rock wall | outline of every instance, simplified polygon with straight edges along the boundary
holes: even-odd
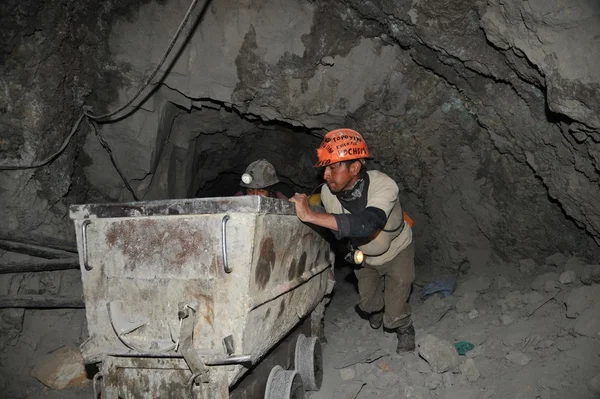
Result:
[[[129,85],[126,66],[118,64],[110,54],[108,40],[115,20],[132,18],[135,9],[149,0],[115,0],[103,2],[100,8],[97,1],[56,0],[51,2],[19,1],[7,0],[0,5],[0,18],[3,28],[0,34],[0,89],[3,94],[0,98],[0,165],[28,165],[46,158],[58,150],[79,116],[84,103],[91,106],[99,113],[116,100],[118,88]],[[70,240],[74,238],[70,221],[65,217],[69,203],[84,200],[89,187],[81,168],[74,165],[85,164],[85,157],[78,153],[88,131],[84,123],[59,158],[42,168],[13,171],[0,171],[0,202],[5,208],[2,230],[21,234],[57,237]]]
[[[0,138],[0,204],[2,208],[0,236],[71,248],[75,246],[72,223],[68,217],[68,205],[86,201],[90,190],[97,192],[88,182],[82,168],[88,160],[81,150],[88,132],[84,124],[79,128],[61,154],[46,166],[35,169],[3,170],[4,166],[27,166],[44,159],[59,150],[81,112],[82,104],[94,106],[94,112],[101,112],[116,100],[118,88],[127,84],[127,68],[114,62],[109,50],[108,39],[115,19],[132,17],[133,11],[148,0],[117,0],[101,1],[87,0],[19,1],[8,0],[0,2]],[[91,395],[90,384],[86,385],[83,392],[52,392],[30,375],[39,358],[65,345],[77,347],[87,335],[84,310],[56,309],[44,310],[0,309],[0,389],[5,397],[18,398],[43,396],[49,398],[77,398]],[[81,282],[78,270],[52,272],[0,274],[0,296],[46,295],[74,297],[81,296]],[[26,261],[31,257],[0,251],[1,262]],[[47,383],[42,372],[35,376]]]
[[[144,92],[139,108],[130,107],[117,122],[102,125],[100,132],[108,143],[126,180],[140,199],[190,197],[201,191],[216,192],[215,185],[223,175],[232,184],[248,162],[259,156],[271,156],[286,184],[307,191],[316,184],[312,165],[318,134],[344,125],[363,132],[375,155],[375,166],[394,177],[401,187],[403,202],[416,223],[415,233],[419,267],[466,269],[526,258],[542,259],[556,252],[590,258],[599,255],[600,225],[598,173],[600,116],[600,11],[593,0],[577,0],[568,5],[534,0],[510,1],[399,2],[388,0],[220,0],[198,4],[193,17],[195,23],[186,30],[156,79]],[[0,89],[0,165],[28,165],[57,151],[86,104],[98,115],[117,108],[134,94],[160,59],[190,3],[185,0],[154,1],[142,0],[17,2],[10,0],[0,3]],[[67,206],[75,202],[129,200],[133,198],[97,138],[83,123],[62,154],[45,167],[13,171],[0,170],[0,204],[4,206],[2,233],[73,241]],[[59,272],[52,278],[47,275],[2,276],[2,294],[33,293],[77,293],[80,288],[72,274]],[[0,328],[9,334],[17,352],[35,356],[18,337],[30,312],[2,311]],[[35,325],[45,324],[37,315]]]
[[[597,182],[599,69],[594,67],[599,15],[592,2],[581,1],[567,8],[541,2],[497,3],[403,4],[387,1],[228,1],[200,3],[194,13],[195,25],[185,46],[181,39],[160,72],[165,76],[145,91],[142,106],[115,123],[102,125],[101,132],[111,146],[116,162],[140,199],[191,196],[219,173],[238,173],[243,166],[226,162],[204,174],[196,171],[202,147],[184,151],[189,141],[177,146],[175,159],[169,141],[177,118],[208,106],[227,109],[241,117],[238,135],[255,134],[263,123],[276,123],[283,136],[297,131],[320,132],[340,126],[354,126],[368,138],[379,166],[402,184],[406,205],[417,221],[419,255],[424,263],[442,267],[486,263],[490,254],[513,259],[530,253],[542,257],[557,250],[587,256],[597,252],[588,237],[598,240],[600,224],[594,205],[600,194]],[[16,15],[3,34],[3,86],[6,93],[1,120],[5,128],[6,162],[26,164],[50,154],[65,137],[85,102],[98,114],[116,108],[131,97],[158,61],[190,3],[185,1],[151,2],[108,2],[102,9],[85,2],[73,7],[65,0],[51,7],[5,2],[3,15]],[[77,201],[109,201],[133,199],[98,140],[83,124],[63,154],[45,168],[2,173],[2,201],[8,208],[6,229],[72,238],[70,223],[65,217],[67,204]],[[299,187],[309,187],[310,143],[301,159],[301,172],[285,171],[285,175]],[[207,120],[192,122],[209,132],[219,127]],[[244,162],[261,152],[249,146]],[[173,167],[190,171],[186,179]]]
[[[446,5],[436,3],[412,5],[381,1],[348,1],[349,5],[365,18],[378,21],[392,40],[408,50],[416,63],[442,79],[465,98],[468,110],[480,127],[480,134],[488,136],[492,146],[488,159],[502,159],[500,165],[480,158],[481,173],[485,174],[494,191],[492,207],[501,212],[478,212],[478,224],[510,231],[508,239],[495,240],[503,235],[490,234],[487,226],[481,231],[499,245],[537,250],[553,245],[562,250],[566,249],[560,238],[565,231],[572,231],[569,220],[573,221],[598,242],[598,213],[594,208],[600,193],[597,181],[599,87],[600,75],[595,65],[600,58],[600,49],[596,44],[600,27],[600,9],[591,1],[578,1],[568,6],[544,2],[530,1],[509,3],[461,1]],[[581,239],[573,239],[573,248],[582,248]],[[481,144],[488,138],[478,138]],[[464,204],[480,202],[466,200]],[[560,217],[563,212],[569,221]],[[487,219],[493,223],[481,223]]]
[[[586,4],[569,8],[527,2],[510,5],[515,10],[506,10],[498,4],[467,1],[410,5],[387,1],[268,1],[211,3],[158,90],[132,117],[102,129],[108,140],[117,143],[119,158],[137,190],[145,193],[161,153],[157,139],[168,135],[158,122],[164,116],[163,105],[173,101],[190,112],[207,101],[231,108],[248,120],[271,121],[321,132],[340,126],[353,126],[365,135],[375,154],[378,165],[402,185],[406,206],[417,221],[418,252],[422,263],[436,267],[464,267],[487,264],[491,255],[511,260],[532,256],[541,258],[558,251],[589,257],[597,252],[599,217],[593,206],[597,197],[594,133],[599,78],[591,65],[599,50],[576,51],[589,70],[575,72],[570,64],[552,61],[568,58],[570,26],[578,20],[577,35],[593,44],[597,17],[593,10],[581,11]],[[157,61],[170,38],[166,25],[172,26],[189,3],[173,1],[165,4],[152,3],[142,9],[135,20],[116,23],[110,39],[113,56],[134,71],[148,70]],[[85,146],[91,160],[85,171],[91,184],[114,199],[129,198],[117,176],[104,174],[108,162],[91,136]],[[518,41],[522,29],[531,29],[542,41]],[[526,15],[521,27],[510,21],[516,15]],[[310,159],[305,159],[296,178],[301,180]],[[152,197],[169,196],[168,192],[154,189]],[[579,103],[559,94],[566,89]],[[249,125],[239,134],[250,134],[255,128]],[[214,179],[214,169],[203,180]]]
[[[202,147],[173,154],[169,143],[176,118],[209,106],[226,109],[241,117],[237,135],[255,134],[266,123],[274,123],[284,136],[304,129],[314,133],[341,126],[353,126],[366,136],[380,166],[402,185],[406,206],[417,221],[418,253],[424,263],[442,267],[487,263],[491,254],[514,260],[527,254],[542,257],[558,250],[588,257],[596,253],[600,222],[595,206],[600,195],[597,182],[599,73],[596,64],[599,13],[592,2],[581,1],[568,7],[532,1],[506,4],[461,1],[451,4],[401,4],[383,0],[326,2],[293,0],[227,1],[199,4],[194,15],[196,22],[187,42],[180,40],[159,75],[163,77],[145,91],[143,104],[118,121],[100,128],[133,191],[145,199],[189,196],[221,173],[240,172],[239,162],[202,173]],[[16,15],[3,33],[3,108],[4,163],[26,164],[50,154],[64,138],[85,102],[97,113],[118,107],[136,91],[163,53],[189,3],[182,0],[163,2],[112,2],[95,9],[92,2],[72,4],[65,0],[52,6],[5,2],[3,15]],[[45,168],[2,173],[2,203],[6,204],[7,230],[73,237],[66,217],[66,205],[75,201],[124,200],[133,199],[98,140],[83,124],[63,154]],[[288,170],[283,174],[298,187],[309,187],[310,143],[300,159],[300,171]],[[214,130],[209,117],[189,130]],[[261,152],[255,148],[247,148],[244,163]],[[173,185],[180,174],[176,168],[183,168],[189,176]]]

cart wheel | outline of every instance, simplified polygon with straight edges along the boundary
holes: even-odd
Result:
[[[281,366],[277,365],[271,371],[268,378],[265,391],[264,399],[305,399],[305,392],[301,376],[294,370],[284,370]]]
[[[323,377],[323,361],[321,345],[319,341],[318,337],[307,337],[301,334],[298,337],[295,350],[295,368],[302,378],[306,391],[315,391],[320,389]]]

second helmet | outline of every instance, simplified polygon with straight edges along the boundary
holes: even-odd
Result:
[[[264,159],[260,159],[251,163],[246,169],[245,173],[242,176],[242,181],[239,183],[242,187],[254,189],[264,189],[279,182],[274,166]]]

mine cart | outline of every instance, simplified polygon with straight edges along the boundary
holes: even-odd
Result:
[[[299,221],[290,202],[256,196],[79,205],[70,207],[76,230],[89,337],[81,346],[86,363],[99,363],[99,372],[93,380],[104,398],[266,398],[270,399],[303,398],[305,390],[316,390],[321,386],[322,362],[319,334],[322,324],[326,296],[333,288],[333,254],[327,241],[316,231]]]

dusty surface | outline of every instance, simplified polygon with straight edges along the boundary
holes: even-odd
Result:
[[[512,398],[529,399],[571,398],[594,399],[600,392],[600,311],[598,307],[600,267],[558,254],[547,258],[544,263],[531,270],[532,259],[485,270],[480,274],[461,274],[454,294],[445,298],[434,295],[424,300],[420,296],[421,286],[441,275],[420,267],[411,300],[420,348],[414,353],[399,356],[394,353],[396,342],[395,335],[370,328],[367,321],[360,318],[354,309],[358,299],[351,270],[346,267],[338,269],[334,297],[326,312],[326,334],[329,342],[324,346],[325,372],[323,386],[319,392],[311,393],[309,398],[444,398],[449,399],[480,398]],[[46,387],[31,376],[34,367],[54,353],[81,342],[85,334],[83,311],[5,311],[2,318],[4,337],[2,352],[2,381],[10,396],[16,398],[77,398],[91,393],[90,380],[58,392]],[[427,352],[425,341],[433,336],[449,345],[459,341],[469,341],[475,348],[463,356],[443,357],[437,352]],[[70,335],[63,332],[65,319],[69,326]],[[361,362],[368,356],[371,362]]]
[[[244,166],[257,157],[270,157],[289,186],[310,192],[316,180],[312,167],[318,134],[345,124],[365,134],[379,167],[398,181],[404,205],[415,222],[417,259],[427,273],[452,271],[492,277],[498,265],[533,276],[545,273],[542,260],[557,251],[593,262],[600,252],[599,178],[600,144],[599,8],[594,0],[581,0],[568,3],[527,0],[397,2],[390,0],[247,0],[213,0],[197,23],[185,47],[182,40],[144,96],[146,101],[117,122],[100,126],[126,179],[140,198],[151,199],[232,194]],[[9,0],[0,4],[0,92],[0,164],[26,164],[42,159],[57,150],[85,105],[100,113],[118,108],[133,94],[156,65],[189,4],[188,0],[113,0],[104,2],[63,0],[28,2]],[[66,211],[71,203],[128,200],[132,198],[97,138],[84,125],[59,157],[44,168],[19,171],[0,171],[0,204],[4,208],[0,233],[72,241],[74,233]],[[12,369],[0,382],[10,392],[25,387],[35,360],[69,341],[81,342],[81,328],[65,328],[77,312],[0,310],[3,369]],[[71,272],[0,276],[0,295],[29,293],[73,295],[81,291],[79,279]],[[470,294],[456,302],[461,311],[474,307],[487,296]],[[463,369],[473,380],[473,365],[481,372],[474,386],[488,378],[477,358]],[[474,321],[492,321],[480,312]],[[535,355],[525,368],[537,366]],[[450,311],[442,321],[455,320]],[[538,261],[517,263],[530,256]],[[42,389],[34,379],[31,390]],[[574,279],[559,274],[559,281]],[[45,341],[41,347],[27,343]],[[526,361],[513,353],[511,359]]]
[[[116,100],[118,88],[128,80],[124,73],[128,66],[115,64],[111,58],[107,38],[116,19],[131,18],[133,11],[148,0],[110,0],[99,7],[96,1],[57,0],[49,2],[27,2],[8,0],[0,4],[0,22],[3,28],[0,34],[0,113],[0,165],[26,166],[50,156],[59,149],[80,114],[84,104],[94,106],[96,112],[103,112],[108,103]],[[36,234],[65,239],[74,239],[69,221],[64,218],[70,203],[82,200],[89,188],[80,166],[85,163],[80,150],[89,129],[83,124],[60,156],[44,168],[13,171],[0,171],[0,202],[5,210],[1,233]]]
[[[63,352],[67,348],[78,348],[79,344],[87,337],[85,310],[58,309],[40,310],[26,309],[0,309],[0,389],[8,398],[80,398],[83,392],[91,391],[91,382],[86,374],[85,381],[69,378],[75,373],[78,377],[83,364],[74,360],[74,356],[64,356]],[[69,271],[13,274],[2,275],[0,281],[0,295],[49,294],[60,296],[76,296],[82,294],[81,281],[78,269]],[[0,257],[2,261],[27,259],[27,256],[17,256],[0,251]],[[66,390],[54,390],[48,387],[68,386],[72,381],[74,385]],[[54,364],[60,364],[67,366],[58,373]],[[68,368],[69,362],[75,366]],[[48,386],[39,381],[44,381]]]
[[[288,1],[239,2],[229,0],[211,3],[170,72],[140,109],[118,123],[102,126],[102,135],[115,146],[114,155],[140,198],[162,198],[217,193],[214,183],[227,181],[228,188],[248,161],[267,154],[293,185],[310,191],[316,139],[310,134],[345,125],[358,129],[368,140],[378,165],[401,184],[404,204],[417,223],[417,255],[433,267],[478,268],[495,257],[514,261],[526,256],[547,256],[557,250],[580,256],[594,256],[598,249],[594,239],[598,217],[594,205],[598,197],[595,140],[572,135],[572,129],[595,130],[591,112],[567,112],[571,121],[554,108],[547,111],[547,82],[581,82],[581,90],[574,91],[580,103],[592,110],[597,108],[597,80],[590,66],[583,81],[567,63],[556,68],[537,66],[535,57],[525,58],[528,48],[520,42],[498,48],[495,42],[516,35],[502,18],[494,17],[496,5],[469,1],[409,5],[385,1]],[[130,66],[131,86],[122,86],[115,109],[142,80],[142,72],[158,61],[170,37],[168,26],[175,26],[188,3],[182,0],[152,3],[142,7],[131,20],[118,19],[108,38],[114,62]],[[523,29],[550,29],[563,44],[540,49],[561,60],[570,44],[563,19],[579,20],[588,42],[592,44],[598,15],[549,5],[533,13]],[[89,135],[84,146],[87,161],[83,170],[96,195],[109,200],[130,199],[118,175],[106,173],[112,165],[96,139]],[[592,65],[597,52],[591,47],[581,65]],[[495,40],[488,38],[492,21],[497,24]],[[273,133],[294,139],[273,140]]]
[[[326,313],[326,330],[328,344],[324,346],[325,370],[322,390],[310,394],[309,399],[350,398],[443,398],[447,399],[488,398],[564,398],[593,399],[600,395],[597,382],[600,371],[600,310],[596,299],[589,297],[600,293],[600,285],[584,285],[578,280],[569,284],[560,284],[555,274],[522,276],[507,269],[503,272],[492,272],[482,277],[469,275],[461,277],[455,294],[445,298],[433,296],[421,301],[417,285],[411,299],[417,332],[418,352],[400,356],[395,354],[396,335],[369,328],[368,321],[360,318],[353,309],[358,300],[350,268],[338,270],[335,295]],[[457,356],[458,365],[442,373],[432,371],[436,365],[445,364],[439,352],[428,362],[424,360],[424,341],[428,333],[451,344],[466,340],[476,346],[464,356]],[[566,265],[545,267],[548,273],[561,273],[567,269],[581,269],[581,263],[573,260]],[[471,308],[458,311],[460,302],[474,293],[476,297]],[[369,363],[356,360],[369,356],[378,359]]]
[[[402,4],[385,0],[353,1],[223,1],[195,10],[196,24],[185,47],[181,39],[141,106],[117,122],[102,125],[100,131],[111,147],[118,166],[138,197],[151,199],[220,194],[214,184],[226,181],[226,196],[246,162],[271,153],[289,184],[308,190],[313,189],[314,134],[343,125],[357,128],[367,139],[379,165],[400,183],[406,208],[417,223],[417,255],[432,267],[476,268],[499,259],[515,261],[525,256],[546,256],[556,250],[590,259],[598,254],[600,219],[596,207],[600,193],[597,182],[599,89],[597,32],[600,15],[590,0],[567,7],[531,1],[503,4],[467,1]],[[2,86],[10,96],[1,104],[3,131],[14,132],[1,141],[7,150],[5,162],[25,164],[48,155],[64,139],[83,104],[93,106],[96,113],[117,108],[135,92],[163,53],[189,3],[183,0],[157,1],[113,1],[99,7],[59,0],[40,7],[6,2],[4,15],[16,15],[3,36]],[[72,238],[72,230],[64,215],[71,202],[127,200],[133,198],[95,136],[83,127],[64,154],[46,169],[0,173],[0,202],[7,208],[6,230]],[[56,20],[69,21],[57,27]]]

